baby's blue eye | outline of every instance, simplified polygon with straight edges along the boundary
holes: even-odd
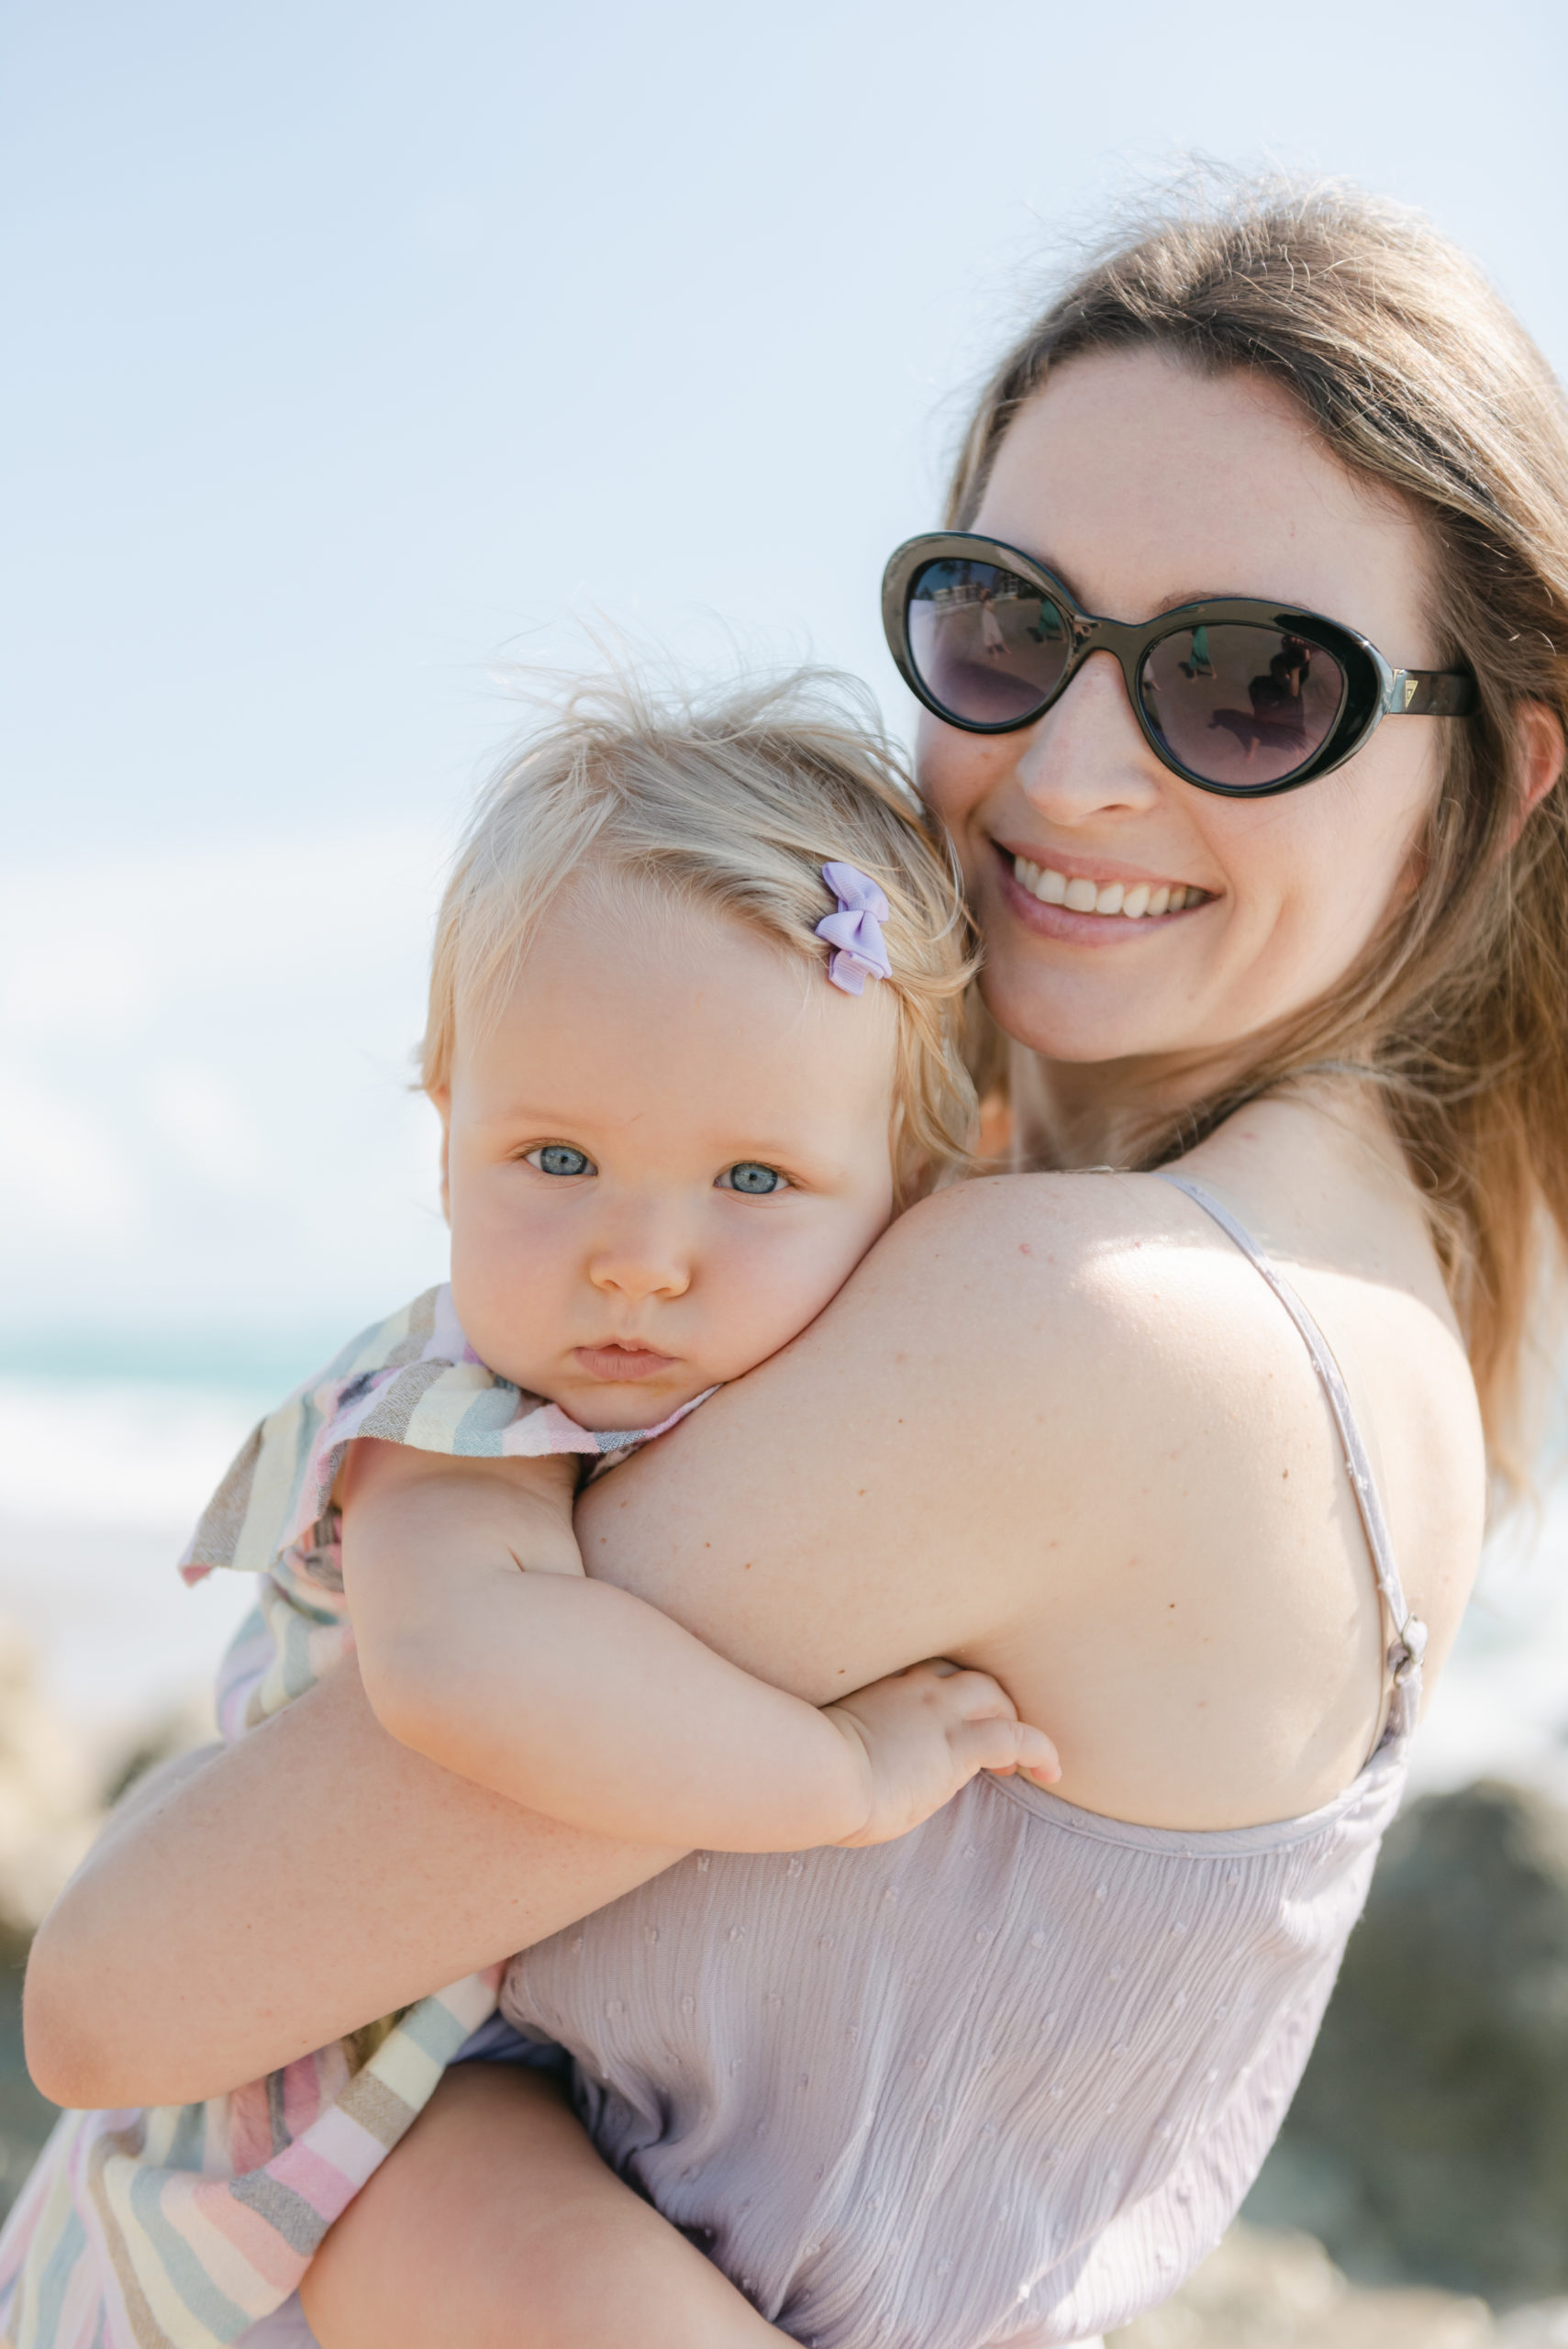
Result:
[[[596,1173],[594,1163],[584,1152],[571,1145],[553,1144],[541,1146],[526,1153],[526,1162],[547,1174],[557,1176],[578,1176]]]
[[[776,1169],[755,1162],[741,1162],[726,1170],[717,1179],[717,1186],[751,1196],[764,1196],[790,1186],[787,1178]]]

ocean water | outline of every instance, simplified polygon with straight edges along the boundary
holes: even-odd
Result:
[[[253,1600],[250,1578],[216,1575],[190,1590],[175,1569],[198,1512],[252,1424],[287,1386],[96,1375],[0,1376],[0,1620],[20,1633],[33,1650],[45,1692],[73,1728],[106,1752],[155,1716],[200,1698],[230,1633]]]
[[[200,1699],[226,1641],[252,1600],[250,1580],[217,1574],[190,1590],[174,1568],[198,1512],[254,1421],[281,1397],[312,1357],[309,1347],[284,1371],[284,1353],[246,1373],[242,1348],[207,1372],[136,1377],[118,1373],[0,1376],[0,1619],[32,1643],[47,1693],[73,1729],[107,1752],[157,1713]],[[1568,1477],[1561,1477],[1491,1546],[1456,1650],[1422,1727],[1413,1779],[1419,1789],[1446,1787],[1491,1772],[1544,1786],[1568,1799]]]

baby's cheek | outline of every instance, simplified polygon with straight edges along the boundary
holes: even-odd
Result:
[[[812,1322],[834,1297],[884,1227],[886,1218],[877,1224],[864,1218],[802,1238],[794,1247],[760,1252],[751,1264],[734,1264],[719,1292],[713,1334],[715,1353],[726,1359],[725,1377],[735,1377],[779,1350]]]
[[[454,1309],[462,1331],[483,1362],[496,1372],[531,1389],[537,1375],[536,1359],[550,1315],[548,1287],[505,1220],[464,1210],[457,1195],[451,1222],[450,1282]]]

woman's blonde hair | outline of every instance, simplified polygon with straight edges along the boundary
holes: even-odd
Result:
[[[1306,191],[1269,184],[1157,221],[1087,267],[1008,352],[983,391],[951,485],[949,527],[971,525],[1003,436],[1053,366],[1085,352],[1159,346],[1207,373],[1244,369],[1287,390],[1326,448],[1350,470],[1397,494],[1425,526],[1431,547],[1439,666],[1471,668],[1480,684],[1480,715],[1446,723],[1442,779],[1420,846],[1422,880],[1360,963],[1321,1000],[1267,1040],[1245,1078],[1143,1140],[1142,1166],[1176,1156],[1247,1097],[1322,1063],[1349,1064],[1378,1083],[1424,1198],[1466,1338],[1495,1461],[1507,1476],[1518,1472],[1526,1359],[1536,1309],[1559,1274],[1568,1226],[1568,804],[1560,786],[1521,824],[1520,705],[1539,702],[1568,725],[1568,415],[1561,388],[1533,341],[1469,260],[1417,215],[1338,186]]]
[[[893,974],[867,984],[886,989],[898,1013],[892,1152],[899,1206],[968,1163],[977,1109],[964,1051],[965,996],[973,967],[970,934],[952,866],[933,842],[899,757],[874,722],[869,698],[847,678],[804,669],[781,679],[739,683],[704,693],[652,686],[620,674],[577,684],[551,723],[510,751],[482,795],[461,845],[438,919],[420,1081],[431,1092],[448,1085],[459,1029],[491,1016],[511,985],[541,918],[573,874],[612,872],[736,921],[827,974],[830,952],[815,929],[836,907],[821,869],[828,861],[852,864],[881,885],[890,910],[883,932]]]

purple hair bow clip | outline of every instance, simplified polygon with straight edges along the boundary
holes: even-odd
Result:
[[[817,924],[816,934],[834,948],[828,971],[830,981],[845,992],[860,996],[867,975],[884,980],[892,976],[891,966],[879,926],[889,918],[889,905],[880,886],[854,866],[834,862],[821,867],[824,880],[839,900],[838,908]]]

